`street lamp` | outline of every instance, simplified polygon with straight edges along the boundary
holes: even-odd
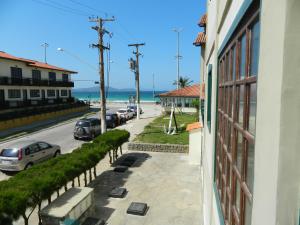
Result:
[[[180,28],[174,28],[173,31],[177,33],[177,55],[174,57],[177,58],[177,91],[179,88],[179,83],[180,65],[179,60],[183,57],[181,56],[180,55],[179,42],[179,38],[180,32],[184,29]]]

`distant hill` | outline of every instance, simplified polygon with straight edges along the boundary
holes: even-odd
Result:
[[[73,92],[99,92],[100,90],[99,91],[99,86],[93,86],[95,87],[83,88],[79,88],[73,89]],[[135,89],[127,88],[118,89],[118,88],[109,87],[109,91],[112,92],[124,92],[135,91]]]

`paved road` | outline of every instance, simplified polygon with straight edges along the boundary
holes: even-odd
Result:
[[[45,141],[53,144],[57,144],[61,146],[62,154],[71,152],[75,149],[81,146],[85,142],[81,140],[75,140],[73,137],[73,131],[76,121],[77,120],[72,120],[72,121],[51,127],[31,134],[5,142],[0,142],[0,149],[4,148],[18,142],[25,140],[34,140]],[[142,118],[147,118],[159,115],[160,113],[160,107],[151,105],[145,105],[142,109],[146,112],[142,116]],[[137,131],[134,131],[139,127],[134,127],[137,121],[134,119],[117,128],[124,129],[136,133]],[[8,179],[10,176],[1,172],[0,173],[0,180]],[[109,107],[110,111],[116,111],[119,107]],[[95,117],[99,115],[96,114],[90,117]],[[139,128],[138,132],[140,132]]]

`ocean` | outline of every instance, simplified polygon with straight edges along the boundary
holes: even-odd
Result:
[[[135,91],[120,91],[116,92],[108,92],[107,97],[107,101],[114,102],[124,102],[124,101],[128,102],[130,98],[131,97],[136,95]],[[73,91],[72,96],[80,100],[85,100],[93,102],[94,101],[98,101],[100,100],[99,96],[100,96],[99,92],[87,92],[81,91],[83,92],[74,92]],[[141,102],[155,102],[161,100],[157,97],[154,97],[152,91],[141,91],[140,94],[140,98]],[[155,95],[157,95],[164,92],[165,91],[159,91],[155,92]]]

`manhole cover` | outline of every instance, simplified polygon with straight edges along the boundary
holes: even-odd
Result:
[[[126,166],[116,166],[114,169],[115,173],[116,172],[122,173],[124,172],[129,168]]]
[[[128,209],[127,210],[127,214],[130,214],[143,216],[145,215],[148,207],[146,203],[132,202]]]
[[[117,187],[115,188],[110,192],[109,196],[115,198],[123,198],[125,195],[127,191],[126,188],[123,188]]]

